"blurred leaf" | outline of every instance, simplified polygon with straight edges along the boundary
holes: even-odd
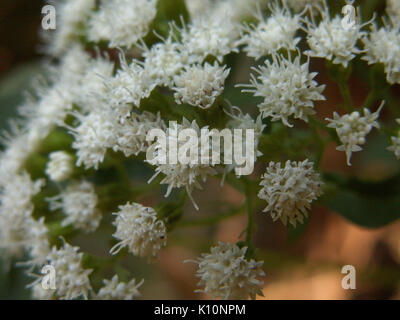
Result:
[[[337,181],[337,190],[336,194],[325,201],[325,205],[330,209],[338,213],[347,219],[356,224],[363,227],[374,228],[378,228],[391,223],[400,218],[400,197],[398,196],[400,191],[400,174],[390,179],[377,182],[368,182],[362,181],[356,178],[349,179],[341,183]]]

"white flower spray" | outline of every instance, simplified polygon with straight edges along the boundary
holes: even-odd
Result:
[[[351,166],[350,160],[353,152],[357,152],[362,150],[361,145],[365,144],[366,140],[366,137],[374,127],[379,129],[380,127],[377,121],[380,112],[385,102],[383,102],[376,112],[372,113],[366,108],[364,110],[364,116],[361,116],[360,112],[355,111],[350,114],[346,114],[342,116],[335,112],[334,113],[334,119],[325,118],[330,122],[328,127],[336,129],[336,131],[340,140],[343,144],[336,149],[339,151],[345,151],[347,159],[347,164]]]
[[[241,91],[253,93],[257,97],[261,97],[265,100],[258,105],[262,118],[271,117],[273,121],[281,121],[287,126],[292,127],[289,121],[290,116],[296,119],[301,119],[307,122],[308,116],[316,113],[314,109],[314,101],[326,100],[322,93],[325,87],[324,85],[318,86],[317,82],[313,80],[317,73],[309,73],[309,61],[303,64],[300,63],[301,55],[292,59],[291,55],[287,58],[283,55],[273,54],[272,61],[266,60],[265,65],[253,69],[259,76],[251,75],[251,85],[239,85],[248,88]]]

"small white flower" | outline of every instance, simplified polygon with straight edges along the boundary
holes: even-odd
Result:
[[[135,255],[142,257],[147,257],[150,261],[156,259],[161,248],[167,245],[167,234],[166,227],[163,221],[157,218],[157,214],[153,208],[143,206],[137,203],[128,203],[122,206],[119,206],[119,211],[113,214],[117,216],[114,223],[116,230],[114,237],[121,241],[110,250],[111,254],[117,254],[122,248],[127,247],[129,251]]]
[[[270,162],[260,184],[262,187],[258,194],[259,198],[265,200],[268,204],[264,211],[270,213],[274,221],[280,219],[285,226],[288,222],[295,226],[297,222],[303,223],[303,216],[307,217],[311,202],[319,197],[322,193],[321,187],[322,183],[318,173],[313,170],[313,163],[308,160],[302,162],[290,161],[288,160],[282,169],[281,163]]]
[[[397,158],[398,159],[400,160],[400,129],[397,135],[398,136],[392,136],[391,139],[392,144],[389,148],[388,146],[388,150],[393,152]],[[397,123],[400,124],[400,119],[396,119]]]
[[[322,18],[318,26],[312,17],[311,22],[308,18],[306,21],[307,27],[307,40],[310,50],[304,52],[311,57],[315,57],[324,58],[331,61],[335,64],[341,64],[345,67],[347,67],[349,62],[358,54],[363,52],[357,47],[357,43],[367,32],[360,30],[366,25],[370,23],[360,24],[358,20],[352,28],[347,29],[342,26],[342,17],[338,15],[331,19],[328,9],[326,8],[321,10]]]
[[[179,154],[177,163],[170,163],[167,155],[175,153],[178,154],[181,146],[190,141],[182,141],[178,139],[180,131],[187,129],[194,129],[199,138],[201,135],[201,131],[195,119],[191,123],[185,118],[183,118],[182,124],[173,123],[173,126],[168,128],[166,132],[166,139],[168,142],[165,146],[159,139],[149,147],[146,161],[155,166],[156,166],[155,173],[149,181],[149,183],[160,173],[165,175],[160,184],[167,184],[168,188],[165,197],[168,197],[174,188],[179,188],[184,187],[187,193],[196,209],[199,209],[192,196],[192,191],[196,188],[201,189],[201,185],[198,180],[205,182],[209,175],[215,175],[216,173],[211,160],[213,156],[213,151],[208,141],[204,143],[205,148],[198,146],[204,144],[201,142],[194,147],[198,148],[198,157],[191,153],[192,158],[188,164],[182,164],[179,160]],[[209,164],[203,164],[199,161],[199,157],[207,158]],[[208,129],[207,126],[201,129]],[[209,136],[212,137],[212,132]]]
[[[185,0],[186,6],[193,21],[194,20],[200,17],[207,17],[211,20],[222,20],[220,19],[231,20],[232,22],[239,23],[243,19],[250,16],[252,12],[256,7],[259,0],[221,0],[217,1],[209,0]]]
[[[258,116],[255,121],[249,114],[244,114],[240,108],[236,107],[232,107],[232,112],[227,114],[232,118],[227,124],[227,127],[234,129],[244,129],[242,130],[250,129],[254,129],[255,144],[255,148],[257,148],[262,133],[266,126],[262,122],[261,115]],[[257,156],[262,155],[261,151],[256,151]]]
[[[240,108],[233,106],[230,112],[226,112],[232,119],[228,121],[227,126],[233,130],[233,137],[235,134],[234,129],[242,129],[242,146],[238,146],[238,148],[235,144],[233,150],[246,150],[247,146],[246,139],[246,131],[244,130],[250,129],[254,131],[254,161],[258,156],[264,155],[258,149],[259,140],[266,125],[263,124],[261,116],[260,114],[255,121],[249,114],[244,114]],[[236,163],[226,165],[226,173],[231,171],[238,166]]]
[[[86,232],[93,232],[99,225],[102,217],[99,211],[96,207],[98,203],[98,198],[95,192],[94,187],[92,184],[86,181],[72,182],[68,187],[57,196],[48,199],[50,203],[50,210],[56,210],[61,209],[67,217],[62,222],[61,226],[66,226],[72,224],[75,228],[80,229]]]
[[[51,5],[55,6],[56,12],[56,29],[49,39],[48,35],[50,34],[49,30],[42,32],[44,38],[50,40],[48,51],[54,55],[59,55],[68,49],[71,43],[79,37],[83,35],[83,33],[79,31],[81,24],[85,23],[95,5],[96,0],[64,0],[60,1],[52,0],[47,0]]]
[[[74,128],[70,127],[70,132],[76,138],[71,147],[77,150],[76,154],[78,159],[76,164],[77,166],[84,165],[85,169],[93,168],[97,170],[99,165],[104,159],[107,149],[111,148],[115,145],[117,136],[116,131],[116,120],[114,113],[110,110],[99,109],[101,110],[91,112],[86,115],[75,113],[75,117],[79,120],[79,125]]]
[[[78,83],[79,87],[75,102],[83,110],[97,110],[99,107],[99,100],[107,100],[108,90],[107,84],[109,79],[113,76],[114,67],[114,63],[110,61],[107,57],[98,56],[94,59],[90,59],[88,65],[87,69],[80,78]]]
[[[50,244],[48,238],[48,230],[44,222],[44,217],[42,217],[38,220],[31,218],[27,218],[26,222],[25,233],[27,237],[27,240],[24,247],[28,250],[29,260],[25,264],[29,265],[33,268],[35,266],[41,266],[46,263],[46,259],[50,251]]]
[[[213,66],[207,63],[204,66],[196,65],[186,67],[179,75],[175,76],[174,81],[175,100],[178,104],[185,103],[205,109],[206,109],[212,106],[216,98],[224,91],[224,83],[231,69],[225,69],[225,66],[219,66],[216,62]]]
[[[162,42],[154,44],[150,49],[143,45],[143,57],[145,58],[144,67],[146,75],[151,79],[160,85],[166,86],[172,88],[173,84],[173,79],[183,68],[188,59],[188,54],[182,44],[176,41],[171,33],[167,40],[163,40]]]
[[[21,256],[25,248],[29,248],[35,240],[34,234],[36,229],[32,222],[34,221],[32,215],[34,207],[32,202],[32,198],[39,193],[44,184],[43,180],[32,181],[28,173],[22,172],[23,173],[10,176],[6,184],[0,188],[0,246],[6,257]]]
[[[82,266],[81,260],[82,262],[83,253],[79,253],[79,247],[73,247],[67,243],[64,243],[62,248],[58,249],[54,246],[47,257],[47,263],[52,266],[53,266],[56,272],[56,290],[52,292],[55,296],[61,299],[70,300],[80,298],[88,299],[88,294],[92,289],[90,285],[89,276],[92,271],[91,269],[85,270]],[[35,286],[42,281],[44,276],[39,276],[37,280],[31,286]],[[44,296],[47,299],[51,299],[50,294]],[[44,297],[41,293],[38,297]]]
[[[82,79],[87,71],[91,69],[91,60],[80,45],[73,45],[61,58],[60,64],[56,66],[51,65],[48,69],[49,77],[52,85],[49,85],[40,78],[36,79],[35,93],[35,97],[29,97],[28,101],[20,108],[20,112],[28,121],[27,125],[32,133],[39,133],[40,140],[44,139],[51,130],[57,125],[61,124],[74,103],[79,103],[82,95],[86,92],[84,89],[86,84],[82,83]]]
[[[232,52],[237,52],[237,39],[239,35],[239,30],[238,25],[234,22],[229,14],[225,15],[216,15],[211,13],[206,15],[196,16],[195,18],[189,26],[185,26],[181,32],[182,42],[191,63],[202,63],[208,55],[213,56],[222,64],[223,57]]]
[[[52,180],[58,182],[63,181],[69,178],[73,171],[74,166],[73,161],[73,157],[66,152],[62,151],[58,151],[56,152],[52,152],[49,156],[49,161],[46,168],[46,173],[50,178]]]
[[[286,7],[281,8],[278,4],[271,6],[271,16],[267,18],[263,17],[259,8],[256,17],[259,22],[257,25],[252,24],[244,26],[240,43],[245,45],[244,50],[248,56],[257,59],[276,52],[281,49],[294,50],[300,39],[295,37],[297,31],[300,27],[300,15],[292,15]]]
[[[36,126],[42,129],[41,134],[42,140],[56,124],[62,123],[68,111],[72,108],[73,96],[67,87],[66,83],[56,82],[53,87],[47,88],[37,88],[37,92],[41,95],[38,103],[24,106],[24,110],[22,112],[30,118],[32,122],[34,121]]]
[[[127,283],[119,282],[118,275],[114,275],[112,279],[108,280],[104,279],[103,281],[104,285],[99,291],[96,298],[103,300],[131,300],[139,298],[141,295],[138,289],[143,283],[144,281],[137,283],[135,279],[133,279]]]
[[[11,217],[14,216],[23,215],[26,213],[30,214],[33,209],[33,205],[31,201],[34,196],[39,193],[44,184],[43,180],[32,181],[28,173],[24,171],[20,174],[14,176],[13,179],[8,181],[1,190],[0,196],[1,210],[0,212]]]
[[[0,137],[0,142],[4,142],[5,150],[0,153],[0,175],[3,179],[0,179],[0,188],[8,182],[12,180],[14,176],[18,174],[22,168],[30,154],[38,148],[41,141],[41,135],[36,135],[36,128],[32,128],[26,132],[23,133],[16,127],[11,134],[6,134],[4,138]]]
[[[367,136],[373,127],[379,129],[380,127],[377,121],[381,109],[382,109],[384,102],[383,102],[376,112],[372,113],[368,109],[364,108],[364,116],[361,116],[360,112],[355,111],[350,114],[346,114],[342,116],[335,112],[333,113],[333,119],[325,118],[330,122],[327,127],[336,129],[337,134],[342,144],[341,146],[337,147],[337,151],[345,151],[347,158],[347,165],[351,165],[350,161],[352,152],[357,152],[362,150],[361,145],[365,144]]]
[[[368,36],[363,38],[366,53],[363,57],[369,64],[380,63],[384,65],[388,83],[393,84],[400,84],[400,25],[396,26],[393,22],[384,21],[384,26],[378,29],[377,23],[373,24],[369,33]]]
[[[144,112],[140,114],[132,112],[130,116],[117,126],[118,135],[115,146],[113,148],[114,151],[122,151],[126,157],[133,155],[137,155],[141,152],[144,152],[148,149],[149,145],[148,141],[146,140],[148,132],[152,129],[157,128],[161,129],[165,128],[165,125],[159,114],[155,115],[149,112]]]
[[[90,40],[97,42],[104,40],[109,42],[109,47],[115,47],[122,46],[130,48],[140,39],[148,33],[150,25],[156,14],[156,8],[157,0],[102,0],[100,6],[99,10],[93,13],[89,21],[89,27],[88,36]]]
[[[387,9],[388,13],[392,15],[392,16],[398,18],[396,19],[400,19],[400,1],[398,0],[387,0]]]
[[[266,275],[262,269],[263,261],[256,262],[254,259],[248,260],[245,256],[248,247],[240,248],[234,244],[219,242],[218,245],[212,248],[210,253],[204,254],[196,261],[188,261],[198,263],[197,277],[201,278],[197,286],[204,287],[197,292],[204,292],[210,294],[213,298],[230,299],[255,299],[257,295],[263,295],[260,286],[264,283],[256,278]]]
[[[245,92],[252,92],[255,96],[264,98],[264,101],[258,106],[263,118],[271,117],[273,122],[281,120],[286,126],[293,127],[289,122],[289,118],[301,119],[307,122],[309,115],[315,114],[314,105],[314,101],[326,100],[322,93],[325,87],[324,85],[318,86],[317,82],[313,80],[317,73],[309,73],[309,61],[303,64],[300,61],[300,56],[297,56],[293,62],[290,53],[288,59],[282,55],[274,54],[272,57],[272,63],[268,60],[264,61],[266,66],[260,66],[259,69],[253,68],[258,74],[257,80],[253,74],[251,77],[251,85],[241,85],[250,88],[242,91]]]
[[[151,73],[144,69],[142,65],[140,65],[138,61],[134,60],[128,65],[126,61],[125,56],[121,53],[120,58],[121,67],[117,72],[115,76],[105,80],[109,91],[106,94],[106,100],[111,106],[117,110],[120,116],[126,116],[130,113],[132,106],[139,107],[142,99],[149,97],[151,92],[157,84],[157,81],[151,78]]]

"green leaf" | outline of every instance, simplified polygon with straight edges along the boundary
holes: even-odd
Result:
[[[400,174],[394,177],[383,181],[375,182],[367,182],[356,179],[350,179],[342,184],[337,185],[338,191],[331,197],[325,200],[325,204],[329,209],[334,211],[346,218],[348,220],[360,226],[370,228],[377,228],[382,227],[395,221],[400,218],[400,199],[399,195],[400,187]]]
[[[186,7],[184,0],[159,0],[157,4],[157,13],[155,18],[152,23],[150,30],[152,30],[159,35],[167,39],[170,29],[170,23],[174,21],[178,26],[181,26],[181,18],[187,23],[189,20],[189,14]],[[160,40],[157,37],[153,32],[149,32],[144,40],[147,45],[150,45]]]

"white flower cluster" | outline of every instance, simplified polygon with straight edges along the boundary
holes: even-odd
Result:
[[[396,24],[393,22],[384,21],[385,25],[379,29],[375,22],[372,26],[368,36],[363,39],[366,53],[363,57],[369,64],[380,63],[384,65],[388,83],[393,84],[400,84],[400,49],[399,51],[400,43],[400,24]]]
[[[211,65],[207,63],[203,66],[195,65],[186,68],[178,75],[174,79],[175,86],[173,88],[175,92],[174,96],[177,104],[185,103],[205,109],[209,108],[214,104],[215,100],[222,92],[224,88],[224,84],[225,80],[229,74],[229,69],[225,69],[225,67],[221,67],[217,64]]]
[[[156,14],[156,8],[157,0],[102,0],[99,9],[92,14],[89,21],[89,25],[88,38],[92,41],[96,42],[103,41],[109,41],[110,47],[115,47],[124,46],[129,48],[133,46],[137,41],[148,33],[150,25]]]
[[[120,60],[121,66],[113,77],[106,79],[106,83],[108,90],[106,93],[106,101],[111,105],[111,109],[120,116],[124,117],[128,116],[132,106],[139,107],[141,100],[148,97],[156,85],[157,83],[151,80],[148,73],[138,61],[134,59],[128,64],[124,55],[120,54]]]
[[[326,7],[323,11],[321,9],[322,19],[318,25],[315,23],[314,18],[306,20],[307,28],[307,41],[310,49],[304,53],[312,57],[316,57],[325,58],[332,61],[335,64],[341,64],[345,67],[347,67],[349,62],[358,54],[362,52],[357,46],[357,42],[367,33],[361,30],[365,25],[358,22],[351,28],[344,28],[342,24],[342,17],[338,15],[331,19],[328,9]]]
[[[129,251],[138,256],[147,257],[150,261],[156,259],[162,247],[166,246],[167,240],[166,228],[164,222],[157,218],[157,214],[153,208],[145,207],[137,203],[128,203],[119,207],[119,211],[113,214],[117,216],[114,223],[117,229],[113,237],[121,241],[110,250],[111,254],[117,254],[122,248],[127,247]]]
[[[398,0],[387,0],[387,10],[389,14],[390,14],[394,17],[398,19],[400,18],[400,1]]]
[[[56,271],[56,277],[55,281],[56,285],[56,289],[50,290],[45,290],[41,288],[41,283],[44,276],[41,276],[32,284],[34,297],[38,299],[49,299],[55,297],[67,300],[82,298],[88,299],[89,292],[92,290],[89,279],[89,275],[92,273],[92,269],[84,269],[82,266],[82,261],[83,253],[79,252],[79,247],[74,247],[67,243],[64,243],[62,248],[57,249],[54,245],[47,257],[47,263],[52,266],[53,266]]]
[[[56,26],[55,33],[49,40],[50,45],[48,49],[49,52],[54,55],[59,55],[67,50],[70,44],[80,36],[84,35],[81,26],[88,18],[97,1],[93,0],[48,0],[49,4],[55,6],[56,12]],[[48,32],[43,32],[44,38],[48,37]]]
[[[314,105],[314,101],[325,100],[322,94],[325,86],[318,86],[317,82],[313,80],[317,73],[311,73],[308,71],[309,67],[309,61],[303,64],[300,61],[301,56],[297,56],[293,61],[290,55],[286,59],[283,55],[273,54],[272,61],[266,60],[265,65],[252,69],[258,74],[257,79],[253,74],[251,77],[251,85],[241,85],[249,88],[241,91],[254,93],[255,96],[264,98],[264,101],[258,105],[263,118],[271,117],[273,121],[281,120],[286,126],[293,127],[289,122],[289,117],[308,121],[308,116],[315,114]]]
[[[135,279],[133,279],[127,283],[119,282],[118,275],[114,275],[111,280],[103,280],[104,286],[99,291],[97,295],[97,299],[106,300],[131,300],[139,298],[141,295],[138,289],[143,283],[143,281],[137,283]]]
[[[210,294],[213,298],[230,299],[255,299],[257,295],[263,295],[260,286],[264,283],[257,278],[265,275],[262,269],[263,261],[257,262],[254,259],[248,260],[246,256],[247,247],[240,248],[234,244],[219,242],[218,245],[212,248],[210,253],[204,254],[196,261],[192,261],[198,264],[198,268],[197,275],[200,279],[198,285],[203,288],[198,292],[204,292]]]
[[[0,185],[4,182],[9,181],[15,175],[19,173],[29,155],[37,149],[40,143],[56,125],[61,123],[64,119],[68,110],[72,108],[73,101],[86,96],[86,92],[83,88],[82,83],[82,76],[89,67],[88,64],[89,58],[79,45],[74,45],[61,59],[60,65],[49,69],[49,76],[53,83],[51,86],[43,87],[43,85],[37,87],[37,93],[38,99],[31,98],[20,108],[20,112],[24,117],[22,124],[15,127],[5,141],[6,150],[0,154],[0,172],[3,179],[0,181]]]
[[[398,159],[400,160],[400,129],[397,135],[398,136],[392,136],[391,139],[392,144],[389,148],[388,146],[388,150],[393,152],[397,158]],[[400,119],[396,119],[397,123],[400,124]]]
[[[146,152],[148,150],[149,144],[146,138],[149,131],[154,128],[164,129],[165,125],[159,114],[155,115],[149,112],[144,112],[141,114],[134,113],[132,112],[130,116],[117,126],[118,134],[115,145],[113,146],[113,150],[123,152],[126,157],[133,155],[137,155],[142,152]]]
[[[250,129],[254,130],[254,159],[264,154],[258,149],[259,141],[266,126],[262,121],[261,115],[260,113],[255,121],[249,114],[244,114],[240,108],[232,106],[230,112],[226,112],[232,119],[228,121],[226,126],[233,131],[233,137],[235,137],[235,133],[235,129],[241,129],[243,130]],[[242,144],[241,148],[234,145],[234,150],[243,150],[247,149],[245,135],[245,131],[236,131],[236,134],[242,135]],[[231,171],[238,166],[236,162],[230,165],[226,165],[226,173]],[[237,141],[241,141],[238,138]]]
[[[275,6],[271,6],[271,17],[264,19],[259,8],[256,18],[260,22],[256,25],[252,24],[248,26],[243,27],[241,40],[238,42],[245,45],[244,50],[248,56],[258,59],[266,55],[275,53],[281,49],[295,50],[300,38],[295,37],[297,31],[300,27],[300,16],[296,14],[292,15],[288,9],[284,7],[282,9],[279,5],[275,4]]]
[[[257,6],[261,2],[258,0],[221,0],[217,1],[209,0],[185,0],[186,5],[192,19],[204,16],[209,17],[213,20],[218,19],[222,17],[226,20],[231,20],[235,22],[239,22],[244,19],[250,17]]]
[[[231,52],[237,52],[237,48],[236,39],[238,38],[239,32],[237,24],[233,23],[230,13],[225,13],[226,17],[208,12],[208,15],[196,16],[190,25],[184,27],[181,33],[183,43],[190,62],[193,63],[201,63],[208,55],[216,57],[219,62],[222,62],[223,57]]]
[[[341,15],[331,18],[325,0],[285,0],[272,2],[267,17],[259,0],[186,0],[191,20],[169,22],[169,32],[165,38],[154,32],[160,41],[147,40],[153,23],[159,27],[158,0],[66,0],[55,2],[58,21],[47,51],[59,60],[58,67],[49,67],[50,83],[39,83],[35,94],[20,109],[25,121],[13,129],[0,156],[0,248],[7,258],[27,254],[29,273],[47,263],[56,268],[56,290],[43,290],[40,277],[32,284],[34,297],[42,299],[72,299],[93,297],[100,299],[134,299],[140,297],[139,288],[144,281],[121,282],[117,274],[104,282],[104,286],[94,293],[88,280],[92,270],[85,270],[82,264],[83,252],[65,242],[61,248],[52,247],[53,229],[49,229],[43,216],[35,220],[33,199],[45,185],[42,180],[33,181],[24,169],[27,159],[39,149],[41,143],[55,128],[68,131],[73,137],[74,156],[62,150],[50,153],[45,173],[63,191],[49,200],[50,211],[60,209],[65,215],[60,226],[72,226],[85,232],[93,232],[99,227],[102,216],[94,184],[87,181],[83,170],[74,171],[74,165],[97,171],[109,151],[114,157],[128,158],[146,153],[148,163],[156,169],[149,182],[160,174],[164,175],[160,183],[168,186],[166,196],[175,188],[184,188],[197,209],[191,193],[219,169],[213,161],[216,152],[221,155],[221,150],[211,150],[210,140],[214,133],[202,140],[200,153],[192,156],[206,161],[170,162],[160,156],[175,155],[179,157],[196,144],[177,138],[184,129],[193,129],[203,139],[202,130],[214,126],[206,120],[222,114],[223,94],[228,76],[235,80],[238,75],[229,63],[241,50],[252,60],[266,58],[264,65],[258,66],[244,90],[263,100],[258,106],[259,113],[253,116],[238,107],[232,107],[217,125],[237,137],[236,129],[253,129],[255,144],[251,154],[256,158],[262,155],[258,145],[266,126],[263,122],[267,117],[292,128],[291,121],[298,118],[306,122],[315,114],[314,102],[324,100],[324,85],[319,85],[315,79],[317,73],[309,71],[311,57],[322,57],[346,68],[359,53],[370,64],[379,63],[384,65],[388,83],[400,83],[400,60],[399,1],[389,0],[388,12],[391,20],[380,27],[375,22],[367,32],[359,20],[352,29],[343,28]],[[288,160],[285,164],[270,162],[261,180],[258,197],[268,202],[265,210],[273,219],[292,224],[302,223],[313,201],[321,195],[323,183],[309,160],[297,162]],[[254,299],[261,292],[262,263],[250,258],[251,250],[238,245],[221,242],[197,260],[200,290],[221,299]],[[124,248],[135,255],[154,260],[167,242],[167,218],[160,219],[154,209],[135,203],[128,202],[116,212],[114,237],[118,242],[109,252],[114,255]],[[360,151],[372,127],[379,128],[378,118],[382,105],[374,114],[364,108],[364,116],[357,111],[340,117],[336,111],[328,126],[335,129],[342,144],[337,150],[345,151],[349,165],[352,152]],[[151,129],[160,129],[166,133],[167,146],[160,139],[153,143],[146,140]],[[298,46],[301,40],[299,29],[306,33],[308,60],[304,59]],[[388,149],[400,158],[400,134],[391,138],[392,144]],[[235,162],[220,169],[224,177],[239,166]],[[166,121],[184,116],[182,121],[166,128]],[[82,172],[81,180],[67,181]],[[244,23],[246,17],[258,22],[253,24]],[[162,20],[162,35],[168,25]],[[188,111],[182,103],[195,107]],[[245,143],[234,149],[245,150]],[[364,48],[357,47],[359,42],[364,44]],[[103,174],[91,171],[90,175]],[[308,11],[311,17],[304,18]]]
[[[303,223],[303,216],[307,217],[310,206],[312,201],[317,199],[322,193],[322,182],[318,173],[313,170],[313,163],[307,160],[301,162],[291,161],[288,160],[283,168],[280,163],[270,162],[260,184],[262,187],[258,194],[259,198],[265,200],[268,204],[264,211],[270,213],[274,221],[280,219],[285,226],[288,222],[295,226],[297,222]]]
[[[41,223],[32,218],[34,207],[32,203],[32,198],[40,191],[44,184],[42,180],[33,182],[28,173],[24,172],[14,176],[13,179],[8,181],[0,191],[0,250],[8,257],[21,256],[26,248],[39,249],[42,245],[41,239],[35,237],[36,233],[40,233],[40,227]],[[30,255],[32,259],[39,259],[40,252],[37,254]]]
[[[112,148],[115,144],[115,128],[112,113],[107,110],[100,110],[97,112],[91,112],[86,115],[77,114],[76,116],[80,123],[76,128],[71,129],[71,131],[75,137],[75,141],[73,143],[73,148],[77,150],[76,154],[78,159],[76,164],[80,167],[83,163],[86,169],[93,168],[98,169],[99,164],[103,161],[108,148]]]
[[[149,147],[147,161],[156,167],[156,172],[149,182],[161,173],[165,175],[164,179],[161,182],[161,184],[167,184],[168,188],[165,196],[167,197],[174,188],[185,188],[196,209],[199,209],[192,197],[192,191],[196,188],[201,189],[201,185],[199,179],[205,182],[208,176],[217,174],[213,166],[212,161],[208,161],[209,164],[204,164],[198,161],[191,161],[187,164],[184,164],[179,161],[172,163],[164,158],[170,154],[177,154],[179,160],[178,150],[187,150],[181,146],[190,142],[182,141],[178,139],[180,132],[186,129],[193,129],[197,132],[197,136],[201,137],[201,129],[208,129],[208,127],[200,128],[195,119],[191,122],[184,117],[181,124],[173,123],[173,127],[169,127],[166,131],[167,145],[163,145],[162,141],[158,140]],[[204,143],[200,142],[200,145],[209,147],[200,148],[198,156],[204,159],[208,158],[212,159],[212,154],[214,151],[209,143]],[[194,148],[198,148],[197,143]]]
[[[73,157],[65,151],[58,151],[50,154],[49,157],[49,162],[47,163],[46,172],[50,179],[56,182],[60,182],[65,180],[69,178],[72,174],[74,165],[73,161]]]
[[[162,86],[173,87],[174,83],[174,78],[184,67],[188,61],[188,53],[181,43],[175,38],[171,33],[167,39],[153,45],[150,49],[144,44],[141,46],[143,51],[142,55],[145,59],[144,66],[146,76],[152,81]]]
[[[66,216],[61,225],[66,226],[72,224],[75,228],[83,230],[85,232],[94,232],[98,227],[102,218],[101,214],[96,207],[98,203],[98,198],[95,192],[93,184],[83,180],[78,182],[73,182],[68,185],[66,189],[57,196],[49,199],[51,211],[60,209]]]
[[[364,116],[361,116],[360,112],[355,111],[350,114],[346,114],[341,116],[336,112],[334,112],[333,119],[325,118],[329,122],[328,127],[336,129],[337,134],[342,144],[341,146],[337,147],[337,151],[345,151],[347,158],[347,165],[351,165],[350,161],[352,152],[357,152],[362,150],[361,145],[365,144],[366,140],[366,137],[374,127],[379,129],[380,127],[377,121],[381,109],[384,103],[382,103],[378,110],[372,114],[366,107],[364,110]]]

